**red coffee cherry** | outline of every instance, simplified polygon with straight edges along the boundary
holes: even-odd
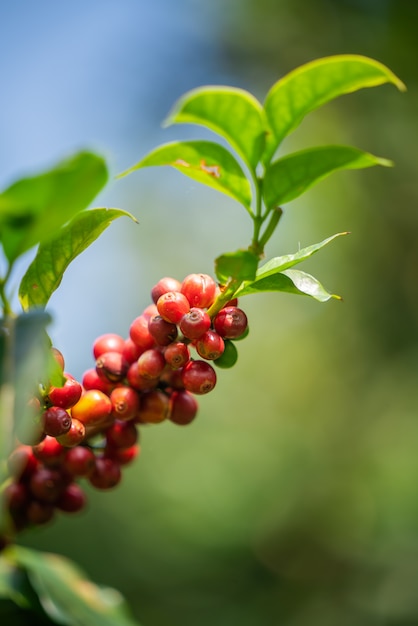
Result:
[[[138,439],[138,432],[134,422],[115,421],[115,423],[106,430],[106,438],[108,446],[116,448],[128,448],[135,445]]]
[[[176,370],[183,367],[190,359],[190,352],[188,346],[182,342],[176,342],[171,344],[165,349],[164,354],[164,358],[167,363],[171,368]]]
[[[31,525],[42,525],[47,523],[53,519],[55,513],[55,509],[53,505],[49,503],[32,500],[29,504],[26,510],[25,515],[27,522]]]
[[[170,411],[169,420],[179,425],[186,425],[192,422],[197,415],[198,407],[197,401],[193,395],[186,390],[182,391],[172,391],[170,399]]]
[[[61,465],[65,455],[66,450],[55,437],[50,436],[46,436],[42,442],[33,447],[33,453],[38,460],[48,467],[57,467]]]
[[[60,407],[64,409],[69,409],[78,401],[82,393],[82,387],[79,382],[74,379],[69,373],[65,373],[66,380],[62,387],[57,387],[51,386],[48,392],[47,398],[51,404],[51,405]]]
[[[68,432],[64,434],[57,437],[57,441],[63,446],[67,448],[71,448],[77,446],[83,442],[86,436],[86,429],[83,423],[79,420],[75,418],[72,418],[72,423],[70,428]]]
[[[151,349],[146,351],[139,357],[138,362],[138,374],[143,377],[147,379],[153,379],[158,378],[166,366],[166,362],[164,357],[162,353],[157,349]]]
[[[2,501],[7,508],[11,513],[24,511],[29,502],[31,497],[25,484],[20,482],[7,484],[4,489],[0,499],[0,506]]]
[[[191,307],[209,308],[214,301],[216,293],[217,285],[211,276],[204,274],[190,274],[184,278],[181,287],[181,291],[186,297]]]
[[[152,300],[156,304],[160,296],[168,292],[173,292],[180,291],[181,287],[181,283],[177,280],[173,278],[169,277],[164,277],[158,281],[156,285],[152,288],[151,293]]]
[[[85,390],[89,390],[93,389],[100,390],[108,396],[116,385],[112,382],[99,376],[95,368],[91,368],[84,373],[82,379],[82,385]]]
[[[181,292],[168,292],[159,297],[157,304],[158,312],[163,319],[174,324],[178,324],[183,316],[190,310],[190,306],[186,297]]]
[[[228,306],[221,309],[215,317],[213,322],[216,332],[224,338],[235,339],[241,336],[246,330],[248,323],[246,315],[241,309],[232,306]]]
[[[7,462],[8,471],[11,476],[18,480],[27,480],[34,472],[38,465],[38,461],[33,451],[32,446],[21,444],[16,447],[8,457]]]
[[[143,394],[141,397],[141,406],[136,418],[135,422],[142,423],[159,423],[168,418],[170,409],[168,396],[162,391],[158,390],[154,390]]]
[[[149,321],[150,318],[153,317],[158,314],[158,310],[155,304],[150,304],[143,310],[142,315],[143,316]]]
[[[153,337],[158,346],[164,346],[168,345],[172,342],[177,338],[178,331],[176,325],[166,321],[158,314],[149,319],[148,328],[150,333]]]
[[[195,345],[197,351],[200,356],[205,359],[209,360],[213,360],[219,358],[223,354],[225,347],[225,343],[221,336],[214,331],[209,330],[198,339]]]
[[[55,504],[57,508],[64,512],[70,513],[74,513],[78,512],[84,508],[86,503],[86,497],[84,492],[78,484],[74,483],[71,483],[65,487],[65,488]]]
[[[77,403],[71,409],[73,419],[77,419],[86,426],[96,426],[106,421],[110,415],[112,410],[112,404],[109,397],[99,390],[92,389],[85,392]]]
[[[182,379],[185,389],[193,393],[201,395],[209,392],[216,386],[216,373],[211,365],[204,361],[197,360],[195,361],[189,361],[184,367],[182,371]]]
[[[66,452],[63,462],[63,466],[69,474],[79,477],[86,477],[95,469],[96,457],[93,451],[88,446],[77,446],[70,449]]]
[[[61,473],[53,468],[39,467],[32,476],[29,482],[29,488],[31,493],[38,501],[52,504],[55,503],[63,491],[66,485],[65,479]]]
[[[112,415],[116,418],[122,420],[129,420],[134,418],[139,410],[140,402],[140,397],[138,393],[134,388],[126,386],[121,387],[117,387],[110,393],[110,398],[112,405]]]
[[[148,327],[148,319],[145,315],[141,315],[132,321],[129,331],[130,337],[134,344],[143,351],[151,348],[155,346],[155,341],[153,337],[150,333]]]
[[[120,352],[107,352],[100,355],[96,361],[96,372],[100,378],[114,382],[120,382],[125,376],[129,366],[129,364]]]
[[[123,352],[122,351],[123,356],[128,363],[131,364],[136,361],[139,357],[143,350],[134,343],[130,337],[125,340]]]
[[[95,468],[88,478],[93,487],[101,490],[105,490],[113,488],[120,483],[122,476],[119,464],[112,459],[103,457],[97,457]]]
[[[119,465],[124,466],[132,463],[134,459],[138,457],[140,453],[140,446],[136,444],[128,448],[116,448],[109,446],[106,447],[104,453],[105,458],[109,458],[117,462]]]
[[[94,341],[93,346],[93,354],[95,359],[99,358],[103,354],[107,352],[117,352],[121,353],[124,348],[125,342],[124,338],[117,334],[112,333],[108,333],[100,336]]]
[[[211,326],[211,319],[206,311],[201,308],[196,307],[192,307],[189,312],[182,317],[179,324],[179,328],[185,337],[191,340],[199,339]]]
[[[65,433],[68,432],[71,427],[71,417],[65,409],[59,407],[53,406],[43,411],[41,418],[41,423],[45,433],[53,437],[56,437]]]
[[[138,391],[146,391],[150,390],[154,388],[158,385],[158,378],[146,378],[139,373],[138,362],[134,362],[129,368],[127,374],[127,380],[130,386],[134,389]]]

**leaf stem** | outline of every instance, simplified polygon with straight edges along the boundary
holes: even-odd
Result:
[[[8,298],[6,294],[6,286],[11,274],[13,267],[13,263],[9,263],[6,273],[3,279],[0,279],[0,299],[2,303],[3,307],[3,316],[12,316],[13,312]]]

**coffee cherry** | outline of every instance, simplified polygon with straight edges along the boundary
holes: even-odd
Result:
[[[191,274],[186,276],[181,285],[181,291],[186,297],[191,307],[209,308],[214,301],[217,287],[217,286],[212,277],[206,274]]]
[[[173,292],[180,291],[181,287],[181,283],[177,280],[173,278],[169,277],[164,277],[158,281],[156,285],[152,288],[151,293],[152,300],[156,304],[160,296],[168,292]]]
[[[115,461],[122,466],[128,465],[133,462],[133,460],[139,456],[140,452],[140,445],[134,445],[128,448],[115,448],[111,446],[106,446],[104,453],[105,458],[109,458]]]
[[[86,436],[86,428],[84,424],[78,419],[72,417],[72,423],[70,428],[68,432],[64,434],[57,437],[57,441],[64,447],[71,448],[77,446],[83,442]]]
[[[38,460],[48,467],[56,467],[60,466],[64,458],[66,450],[54,436],[46,436],[44,440],[35,446],[33,448],[33,453]]]
[[[7,485],[4,489],[2,495],[1,493],[0,506],[4,504],[10,512],[23,512],[30,501],[30,495],[28,492],[27,486],[23,483],[19,482],[14,482]]]
[[[132,322],[129,331],[130,337],[134,344],[143,351],[151,348],[155,346],[155,341],[153,337],[150,333],[148,327],[148,319],[145,315],[141,315]]]
[[[195,345],[197,351],[200,356],[205,359],[209,360],[213,360],[219,358],[223,354],[225,347],[224,341],[221,336],[214,331],[209,330],[198,339]]]
[[[49,503],[32,500],[29,504],[26,510],[25,515],[28,523],[34,525],[41,525],[45,524],[49,522],[53,519],[55,513],[55,509],[53,505]]]
[[[78,484],[74,483],[69,483],[71,484],[67,485],[55,504],[56,507],[62,511],[68,513],[74,513],[78,512],[83,509],[86,503],[86,497],[84,492]]]
[[[168,418],[170,409],[168,396],[163,392],[159,390],[155,390],[143,394],[141,397],[141,406],[136,418],[135,422],[142,423],[159,423]]]
[[[183,316],[190,310],[190,306],[186,297],[181,292],[168,292],[159,297],[157,304],[157,308],[159,313],[163,319],[174,324],[178,324]]]
[[[93,350],[94,358],[97,359],[103,354],[107,352],[122,352],[124,348],[125,342],[124,338],[117,334],[108,333],[100,336],[94,341],[93,346]]]
[[[82,393],[82,387],[79,382],[74,379],[71,375],[65,373],[66,380],[62,387],[50,387],[47,397],[48,401],[53,405],[65,409],[71,408],[79,399]]]
[[[118,382],[124,378],[128,369],[129,365],[120,352],[107,352],[100,355],[96,361],[96,372],[100,378],[114,382]]]
[[[157,314],[149,319],[148,326],[149,332],[153,337],[158,346],[167,346],[176,339],[178,332],[176,325],[166,321],[161,316]]]
[[[92,473],[95,467],[96,457],[93,451],[88,446],[77,446],[70,449],[66,452],[63,462],[63,466],[68,473],[74,476],[81,477],[85,477]]]
[[[185,391],[172,391],[170,399],[170,411],[169,420],[179,425],[186,425],[192,422],[196,416],[198,409],[198,403],[194,396],[189,391],[183,390]]]
[[[116,448],[128,448],[135,445],[138,439],[138,432],[134,422],[115,421],[115,423],[106,430],[106,439],[109,446]]]
[[[139,373],[138,366],[138,362],[134,362],[129,368],[127,374],[127,380],[130,386],[134,389],[138,391],[148,391],[154,388],[158,385],[158,378],[146,378]]]
[[[221,309],[215,317],[213,322],[215,330],[222,338],[235,339],[241,336],[246,330],[248,323],[245,313],[239,308],[231,306],[228,306]]]
[[[182,317],[179,324],[179,328],[185,337],[191,340],[199,339],[211,326],[211,319],[206,311],[201,308],[196,307],[192,307],[189,312]]]
[[[103,457],[97,457],[95,468],[88,478],[93,487],[102,490],[110,489],[116,486],[121,480],[122,476],[119,464],[112,459]]]
[[[115,383],[100,377],[99,376],[95,368],[90,368],[83,374],[82,381],[82,386],[86,391],[93,389],[99,390],[108,395],[109,395],[115,386]]]
[[[136,361],[139,357],[143,350],[134,343],[130,337],[125,340],[124,348],[122,354],[126,361],[130,364]]]
[[[59,407],[52,406],[44,411],[41,417],[41,421],[45,434],[54,437],[56,437],[65,433],[71,428],[71,417],[66,410]]]
[[[137,391],[131,387],[125,386],[121,387],[117,387],[110,393],[110,398],[112,405],[112,416],[121,420],[129,420],[134,418],[139,410],[140,402],[140,397]]]
[[[182,370],[182,381],[186,390],[199,395],[205,394],[211,391],[216,386],[216,373],[211,365],[204,361],[197,360],[195,361],[189,361]]]
[[[226,339],[224,343],[225,347],[223,354],[221,356],[214,360],[214,364],[219,367],[224,368],[229,368],[233,366],[236,362],[238,358],[238,352],[236,347],[233,341]]]
[[[150,319],[156,315],[158,315],[158,310],[155,304],[154,303],[149,305],[143,310],[142,315],[143,316],[149,321]]]
[[[182,367],[189,361],[190,357],[190,352],[188,346],[182,342],[176,342],[171,344],[166,348],[164,352],[164,356],[165,360],[169,366],[173,369],[178,369]]]
[[[31,446],[23,444],[21,444],[12,451],[7,460],[8,473],[17,480],[27,480],[35,471],[38,465],[38,461]]]
[[[106,419],[110,416],[112,409],[112,404],[109,397],[99,390],[92,389],[86,391],[79,400],[71,409],[73,419],[77,419],[86,426],[96,426],[106,421]]]
[[[162,353],[157,349],[151,349],[146,351],[139,357],[138,362],[138,374],[143,377],[147,379],[154,379],[158,378],[166,366],[166,362],[164,357]]]
[[[29,490],[38,501],[52,504],[56,502],[66,486],[65,479],[61,473],[55,469],[44,467],[39,467],[32,476],[29,482]]]

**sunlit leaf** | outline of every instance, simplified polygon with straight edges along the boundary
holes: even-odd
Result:
[[[123,176],[143,167],[168,165],[173,167],[187,176],[197,181],[224,193],[230,196],[245,206],[248,211],[251,206],[251,187],[240,166],[231,153],[222,146],[216,143],[207,141],[184,141],[182,142],[174,142],[162,145],[151,152],[135,165],[120,175]]]
[[[11,262],[27,250],[38,243],[47,241],[56,234],[57,230],[79,212],[87,207],[105,184],[108,176],[105,163],[102,158],[92,153],[82,152],[59,164],[54,168],[38,176],[22,179],[14,183],[0,195],[0,237],[7,258]]]
[[[192,123],[202,125],[214,131],[224,137],[236,150],[247,164],[254,169],[258,162],[264,147],[265,133],[264,111],[262,106],[254,96],[245,90],[231,87],[219,86],[205,86],[188,92],[176,103],[165,121],[165,125],[176,123]]]
[[[352,169],[361,169],[379,165],[388,167],[392,165],[391,161],[373,155],[353,147],[337,145],[333,146],[324,146],[312,148],[290,154],[272,163],[266,170],[263,185],[263,197],[267,208],[272,208],[290,201],[298,197],[315,184],[337,170]]]
[[[45,612],[54,622],[76,626],[139,626],[137,622],[130,616],[125,602],[119,593],[115,589],[100,587],[85,577],[84,572],[68,559],[55,554],[39,552],[16,546],[8,550],[9,556],[17,565],[25,570]]]
[[[341,95],[356,91],[362,88],[377,86],[386,83],[392,83],[402,91],[406,89],[402,81],[384,65],[372,59],[358,55],[337,55],[313,61],[299,67],[282,78],[268,92],[265,102],[265,109],[269,130],[263,161],[267,164],[284,138],[298,126],[307,114],[329,101]]]
[[[47,242],[40,245],[36,255],[22,279],[19,290],[19,298],[24,310],[37,306],[41,307],[46,305],[53,292],[57,289],[61,282],[64,273],[69,264],[82,252],[116,219],[122,216],[134,217],[128,213],[118,209],[111,209],[99,208],[81,212],[75,218],[60,230],[58,236]]]
[[[263,292],[286,292],[301,295],[307,295],[321,302],[324,302],[332,298],[341,300],[341,296],[329,293],[316,278],[304,272],[297,270],[288,269],[265,277],[265,278],[248,283],[235,294],[240,297],[251,294]]]
[[[237,250],[239,251],[226,253],[218,257],[215,261],[215,272],[218,279],[222,284],[227,283],[230,278],[243,281],[252,280],[255,278],[258,264],[258,257],[248,250]]]

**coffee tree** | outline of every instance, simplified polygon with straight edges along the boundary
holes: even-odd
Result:
[[[226,252],[215,259],[213,276],[200,273],[194,267],[186,277],[163,276],[151,290],[148,306],[133,321],[123,337],[110,331],[96,338],[92,347],[92,363],[79,382],[66,369],[64,355],[52,343],[47,332],[50,317],[47,308],[50,297],[59,286],[67,266],[117,218],[136,219],[121,209],[89,208],[96,195],[105,186],[108,176],[105,160],[93,153],[81,152],[44,173],[15,182],[0,194],[0,233],[5,270],[0,280],[2,312],[0,331],[0,432],[1,450],[0,591],[3,599],[0,614],[11,621],[16,614],[42,616],[42,623],[93,625],[135,624],[119,595],[89,583],[89,594],[83,593],[84,573],[66,559],[20,547],[16,542],[21,534],[53,521],[57,516],[80,512],[86,504],[85,483],[99,490],[113,490],[121,481],[124,469],[138,458],[140,430],[146,425],[168,421],[181,426],[189,425],[198,415],[198,398],[213,390],[223,369],[234,366],[249,328],[243,302],[247,295],[270,291],[306,295],[320,302],[340,297],[331,293],[313,276],[295,267],[345,233],[340,233],[293,253],[264,260],[265,246],[277,228],[285,205],[337,170],[391,165],[390,161],[347,145],[318,146],[275,158],[282,141],[295,130],[307,114],[340,95],[390,82],[402,91],[405,85],[383,64],[363,56],[345,55],[320,59],[295,69],[272,86],[263,104],[245,90],[222,86],[201,87],[186,94],[172,108],[165,124],[191,123],[206,127],[224,139],[229,147],[215,141],[198,140],[173,142],[157,147],[119,177],[146,167],[168,165],[197,181],[228,195],[243,206],[245,219],[253,220],[253,235],[247,247]],[[21,311],[14,311],[11,302],[13,272],[17,259],[37,245],[36,254],[19,281],[18,293]]]

